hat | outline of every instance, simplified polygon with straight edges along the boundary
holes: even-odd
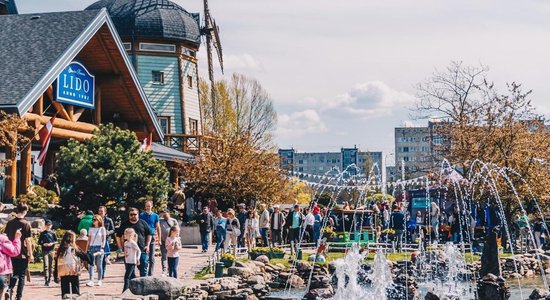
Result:
[[[320,210],[321,209],[317,206],[314,206],[313,209],[313,214],[319,214]]]
[[[165,209],[161,210],[161,213],[169,213],[169,210],[168,209]]]
[[[52,223],[52,221],[48,219],[45,220],[45,225],[51,225]]]
[[[239,206],[237,207],[242,208],[246,208],[246,205],[243,203],[241,203],[237,205]]]
[[[279,209],[280,208],[279,205],[274,205],[273,208],[275,209]]]
[[[229,214],[231,214],[235,215],[235,214],[234,210],[230,208],[230,209],[227,210],[228,215]]]

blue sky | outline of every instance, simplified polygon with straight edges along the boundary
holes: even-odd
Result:
[[[531,98],[540,113],[550,115],[550,39],[550,2],[529,0],[520,1],[496,0],[490,1],[468,0],[462,1],[440,0],[386,0],[382,1],[352,0],[339,1],[323,0],[209,0],[211,12],[220,28],[227,76],[235,71],[257,78],[272,96],[279,116],[276,141],[281,148],[293,147],[299,151],[331,151],[355,145],[365,150],[393,152],[393,127],[409,124],[412,117],[409,109],[415,99],[415,85],[432,74],[437,69],[444,69],[453,60],[473,65],[484,64],[490,67],[489,78],[501,86],[506,82],[521,82],[525,88],[533,90]],[[16,0],[20,13],[73,10],[81,10],[95,1],[85,0]],[[174,0],[190,12],[202,12],[202,0]],[[201,76],[206,77],[204,47],[199,53]],[[221,77],[218,69],[216,76]]]

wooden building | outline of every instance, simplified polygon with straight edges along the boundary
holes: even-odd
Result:
[[[29,137],[35,137],[37,131],[57,113],[50,146],[44,168],[37,176],[47,175],[54,170],[56,151],[70,138],[81,140],[91,137],[93,131],[102,123],[113,123],[117,126],[134,131],[140,140],[151,135],[154,141],[163,142],[164,137],[163,130],[150,103],[128,56],[122,41],[118,36],[114,24],[109,17],[106,9],[69,12],[61,12],[0,16],[0,110],[20,115],[35,131],[23,132]],[[32,143],[23,148],[19,145],[17,153],[8,149],[3,149],[6,159],[11,161],[11,166],[6,167],[5,197],[13,198],[19,193],[25,192],[31,182],[34,164],[33,156],[40,150],[40,143],[34,138]],[[75,62],[85,67],[95,77],[95,86],[91,103],[84,106],[63,101],[57,93],[62,87],[55,87],[59,82],[59,76]],[[163,155],[173,160],[179,154],[165,151]]]

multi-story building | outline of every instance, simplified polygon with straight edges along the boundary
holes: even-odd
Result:
[[[338,152],[298,152],[294,149],[279,149],[279,153],[281,160],[281,168],[295,172],[301,172],[314,175],[334,175],[347,169],[349,175],[358,175],[367,173],[371,170],[365,170],[365,168],[370,168],[375,164],[380,167],[374,169],[375,175],[379,175],[379,169],[382,168],[382,152],[362,152],[356,147],[351,148],[343,148]],[[349,167],[353,165],[357,166],[357,168]]]
[[[190,13],[180,6],[170,1],[164,0],[102,0],[90,5],[87,10],[106,8],[122,40],[126,51],[135,69],[139,80],[154,110],[166,138],[166,144],[180,150],[194,152],[186,147],[189,142],[187,138],[195,139],[202,134],[199,96],[197,59],[196,54],[201,43],[200,34],[199,15],[195,13]]]
[[[395,128],[395,164],[397,169],[404,169],[405,173],[405,179],[413,178],[424,175],[433,165],[432,145],[434,140],[431,127],[401,127]]]

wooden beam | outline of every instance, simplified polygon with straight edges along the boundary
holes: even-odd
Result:
[[[59,128],[54,127],[52,131],[52,137],[64,139],[68,139],[72,138],[77,140],[79,141],[83,141],[92,137],[94,135],[87,133],[77,132],[75,131]]]
[[[54,122],[54,128],[61,128],[78,132],[87,133],[93,133],[94,130],[98,129],[98,126],[89,123],[79,122],[68,121],[63,119],[56,119]],[[23,115],[23,119],[29,121],[33,121],[38,120],[41,124],[45,124],[49,121],[51,117],[47,116],[40,116],[32,113],[28,113]]]
[[[82,108],[77,108],[76,111],[74,111],[72,119],[73,122],[77,122],[81,116],[85,111],[85,108],[80,107]]]
[[[18,179],[19,193],[25,193],[28,189],[30,185],[31,180],[32,164],[32,159],[31,144],[29,143],[21,152],[21,161],[20,161],[22,170],[21,175]]]
[[[7,178],[5,180],[5,194],[6,198],[14,199],[16,197],[17,179],[17,166],[16,151],[17,153],[15,142],[14,140],[14,145],[6,147],[6,161],[10,161],[10,165],[6,167],[6,173]]]
[[[34,104],[33,109],[33,113],[40,115],[40,116],[43,115],[43,101],[44,95],[42,94],[39,98],[37,102]]]
[[[70,121],[73,121],[74,115],[74,106],[72,105],[67,105],[67,109],[68,115]]]
[[[95,113],[95,124],[97,125],[101,124],[101,119],[102,109],[101,111],[102,105],[102,99],[101,86],[97,86],[96,89],[96,94]]]
[[[50,99],[52,104],[56,110],[61,116],[63,119],[67,120],[71,120],[68,113],[65,109],[61,103],[55,101],[53,93],[53,86],[51,85],[47,88],[46,93]]]

